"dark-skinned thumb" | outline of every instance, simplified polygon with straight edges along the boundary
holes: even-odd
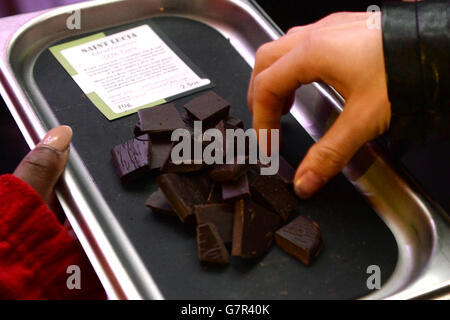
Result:
[[[72,137],[72,129],[67,126],[62,126],[51,129],[38,145],[26,155],[14,172],[14,175],[26,182],[38,192],[43,199],[47,202],[55,186],[65,167],[68,158],[70,145]]]

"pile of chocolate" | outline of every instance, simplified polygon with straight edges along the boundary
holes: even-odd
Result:
[[[322,248],[321,232],[316,222],[302,216],[291,219],[298,201],[292,192],[294,169],[280,156],[278,175],[260,175],[261,164],[247,164],[237,160],[233,163],[207,165],[194,159],[179,164],[172,162],[171,153],[175,143],[171,141],[171,135],[174,130],[181,128],[187,129],[194,141],[194,121],[201,121],[203,129],[215,128],[224,133],[226,129],[244,129],[243,122],[239,119],[229,116],[230,104],[224,99],[211,90],[198,96],[183,106],[186,112],[182,116],[172,103],[148,108],[138,111],[139,121],[134,130],[136,137],[112,149],[112,159],[122,183],[129,183],[149,172],[156,170],[162,173],[157,178],[158,189],[150,195],[145,204],[154,212],[178,217],[181,222],[196,225],[197,234],[198,256],[200,261],[221,264],[229,264],[229,253],[226,246],[231,243],[231,255],[243,258],[255,258],[264,254],[270,247],[274,240],[281,248],[308,266]]]

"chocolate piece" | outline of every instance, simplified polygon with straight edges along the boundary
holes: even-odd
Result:
[[[222,192],[222,197],[223,201],[233,201],[237,199],[250,197],[250,192],[247,175],[243,174],[238,180],[234,181],[221,182]]]
[[[181,172],[189,172],[198,171],[202,169],[203,165],[203,163],[195,163],[194,160],[190,160],[189,162],[185,163],[184,161],[181,163],[177,164],[172,161],[171,158],[172,149],[177,142],[173,142],[170,152],[167,155],[167,157],[164,162],[160,169],[165,172],[174,172],[172,173]],[[191,158],[193,158],[194,152],[193,148],[192,147],[191,154]]]
[[[134,129],[134,133],[135,137],[138,137],[145,134],[145,133],[140,130],[140,126],[139,122],[135,125]]]
[[[244,125],[242,120],[241,119],[230,116],[228,116],[225,120],[225,122],[227,126],[239,128],[244,129]]]
[[[221,185],[218,183],[213,183],[211,186],[211,188],[207,199],[207,203],[218,203],[222,202],[222,192]]]
[[[197,234],[198,256],[200,261],[204,262],[208,262],[220,264],[229,264],[229,255],[220,236],[217,231],[214,225],[210,223],[206,223],[201,225],[197,226]]]
[[[200,225],[206,223],[212,223],[216,228],[222,239],[226,243],[231,242],[232,238],[233,212],[233,208],[231,205],[224,203],[221,204],[216,203],[212,204],[208,204],[195,206],[195,213],[197,224]]]
[[[276,214],[267,210],[249,199],[242,199],[236,202],[233,223],[232,255],[247,258],[253,258],[263,255],[269,248],[273,241],[275,230],[280,226],[280,217]]]
[[[316,222],[302,216],[300,216],[277,231],[275,235],[275,240],[278,246],[286,252],[294,256],[306,265],[310,265],[311,261],[319,254],[323,246],[323,243],[319,226]]]
[[[159,170],[164,164],[166,160],[170,155],[170,154],[172,147],[172,143],[169,138],[165,137],[153,137],[151,138],[152,148],[152,155],[150,168],[153,170],[153,169],[157,169]]]
[[[294,179],[295,174],[295,170],[281,155],[279,158],[279,166],[278,175],[284,183],[288,184],[292,184]]]
[[[147,139],[145,135],[129,140],[122,144],[116,146],[111,150],[112,160],[116,170],[117,175],[119,176],[122,183],[127,183],[150,171],[149,163],[151,160],[152,146],[150,141],[146,140],[139,140],[142,139]]]
[[[192,118],[189,114],[185,113],[181,115],[181,117],[186,126],[187,127],[185,128],[189,130],[192,135],[194,131],[194,123],[195,119]]]
[[[217,165],[211,170],[209,174],[210,178],[214,181],[220,182],[237,180],[239,178],[248,170],[249,166],[246,161],[244,164],[232,163],[234,164],[223,164]]]
[[[146,201],[145,204],[147,207],[151,208],[153,212],[165,214],[173,216],[177,216],[168,202],[166,197],[159,187],[155,192],[152,193]]]
[[[156,182],[163,192],[171,206],[182,222],[186,222],[189,223],[194,221],[194,206],[206,203],[206,196],[203,189],[207,188],[191,176],[185,174],[167,173],[168,174],[163,174],[156,178]]]
[[[172,103],[171,103],[161,105],[142,109],[138,111],[139,123],[138,121],[139,131],[149,133],[154,135],[157,134],[165,134],[169,135],[173,130],[186,127],[180,115]]]
[[[294,211],[297,204],[297,201],[295,197],[288,189],[281,179],[276,176],[261,175],[251,182],[251,190],[252,194],[256,200],[270,209],[279,214],[281,218],[285,221],[289,218],[290,214]]]
[[[198,120],[203,121],[206,126],[212,126],[220,120],[227,117],[229,112],[230,106],[229,102],[228,102],[212,91],[209,91],[199,96],[198,96],[186,104],[185,103],[184,107],[190,116]]]

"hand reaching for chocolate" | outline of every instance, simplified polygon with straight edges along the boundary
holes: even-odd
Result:
[[[378,136],[388,129],[391,116],[390,103],[388,99],[387,87],[383,57],[381,29],[368,28],[367,21],[374,18],[380,20],[380,14],[372,17],[373,13],[335,13],[313,24],[294,28],[278,40],[265,44],[258,49],[248,92],[248,103],[253,115],[253,125],[257,132],[261,129],[279,129],[281,116],[288,112],[292,105],[295,91],[303,84],[321,80],[333,86],[347,100],[343,111],[328,131],[316,144],[312,146],[296,171],[294,184],[296,193],[303,198],[309,197],[315,193],[335,175],[340,172],[362,145]]]

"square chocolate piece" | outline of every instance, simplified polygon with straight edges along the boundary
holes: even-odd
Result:
[[[277,231],[275,235],[275,240],[278,246],[286,252],[294,256],[306,265],[310,265],[312,261],[320,252],[323,246],[323,243],[319,226],[316,222],[302,216],[300,216]]]
[[[186,104],[185,103],[184,107],[190,116],[198,120],[203,121],[206,126],[212,126],[220,120],[227,117],[229,112],[230,106],[229,102],[224,99],[214,92],[212,91],[208,91],[195,98]]]
[[[266,252],[270,247],[273,241],[275,231],[279,227],[281,219],[278,215],[268,210],[249,199],[242,199],[236,202],[233,223],[232,255],[244,258],[255,258],[260,256]]]
[[[146,135],[126,141],[125,143],[115,146],[111,151],[112,159],[116,172],[122,183],[127,183],[145,174],[150,171],[149,164],[151,161],[152,146]]]
[[[179,128],[186,128],[186,126],[177,110],[176,109],[173,103],[169,103],[138,110],[139,123],[138,121],[139,128],[138,132],[143,132],[148,133],[152,135],[159,134],[157,135],[165,134],[170,136],[171,132]]]
[[[207,223],[197,226],[197,236],[198,256],[200,261],[221,264],[229,264],[229,256],[228,252],[225,247],[223,242],[214,225],[210,223]]]
[[[213,204],[208,204],[195,206],[195,213],[197,224],[200,225],[206,223],[212,223],[216,228],[224,243],[231,242],[232,238],[233,212],[234,211],[233,206],[225,203],[219,204],[215,203]]]

